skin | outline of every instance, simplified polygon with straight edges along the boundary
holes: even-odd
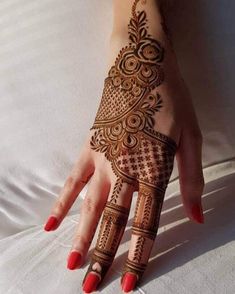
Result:
[[[138,1],[138,10],[145,11],[148,21],[148,32],[154,40],[158,41],[164,49],[164,59],[161,63],[161,67],[164,73],[164,79],[157,87],[157,92],[161,97],[163,106],[155,118],[154,130],[172,139],[177,144],[176,157],[179,172],[181,197],[186,212],[191,221],[198,222],[191,208],[197,203],[201,208],[201,197],[204,186],[204,182],[201,159],[202,137],[189,91],[180,73],[176,57],[162,18],[158,2],[152,0]],[[82,265],[85,261],[95,230],[108,201],[115,199],[115,204],[123,208],[123,223],[127,220],[125,216],[125,210],[130,208],[133,192],[137,191],[141,192],[137,182],[129,183],[125,180],[117,190],[117,178],[104,152],[98,152],[92,148],[91,141],[95,133],[95,129],[90,129],[79,156],[63,187],[58,198],[51,211],[51,215],[58,218],[59,226],[81,191],[89,180],[88,191],[82,204],[80,220],[74,236],[71,252],[78,251],[82,256]],[[128,45],[129,41],[128,26],[131,17],[134,0],[113,0],[114,15],[113,28],[110,43],[109,55],[107,59],[107,73],[113,65],[121,49]],[[128,260],[134,260],[138,248],[141,263],[147,264],[154,238],[142,237],[132,233],[128,256]],[[91,271],[99,275],[102,280],[106,272],[102,273],[103,265],[93,258],[87,273]],[[117,227],[120,231],[119,237],[121,238],[125,225]],[[113,191],[118,190],[114,198]],[[128,267],[124,272],[128,271]]]

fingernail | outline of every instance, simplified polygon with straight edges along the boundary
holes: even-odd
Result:
[[[69,256],[67,264],[67,268],[71,270],[77,269],[76,268],[81,266],[82,258],[81,254],[80,253],[76,251],[72,251]]]
[[[57,225],[58,221],[56,217],[52,216],[50,216],[47,221],[46,225],[44,226],[44,230],[46,231],[50,231],[55,229]]]
[[[87,276],[85,281],[83,285],[83,291],[86,293],[90,293],[96,290],[96,288],[100,280],[99,276],[98,275],[91,272],[87,275]]]
[[[195,219],[200,223],[204,223],[204,218],[203,211],[201,205],[197,204],[194,204],[192,207],[192,213]]]
[[[134,274],[126,272],[122,280],[122,288],[124,292],[128,292],[132,291],[135,287],[137,279],[137,276]]]

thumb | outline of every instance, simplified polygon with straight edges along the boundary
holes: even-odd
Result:
[[[179,174],[179,178],[181,195],[184,207],[190,219],[198,223],[204,223],[204,218],[201,200],[202,195],[204,187],[204,180],[202,168],[202,161],[201,157],[202,149],[202,143],[203,139],[199,127],[195,130],[184,128],[182,131],[180,140],[176,156]]]

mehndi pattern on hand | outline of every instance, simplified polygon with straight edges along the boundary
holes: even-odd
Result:
[[[117,198],[124,182],[133,185],[137,183],[139,192],[133,226],[132,233],[138,236],[135,252],[132,261],[128,258],[123,270],[123,275],[127,272],[135,273],[139,281],[146,267],[146,262],[142,256],[147,239],[154,240],[157,232],[164,195],[173,167],[174,158],[177,146],[174,140],[154,129],[156,121],[157,114],[164,106],[163,100],[157,89],[164,81],[164,74],[162,65],[165,53],[163,46],[148,33],[146,11],[137,11],[137,5],[140,0],[135,0],[132,9],[132,15],[128,26],[129,44],[120,50],[114,64],[109,71],[104,83],[104,87],[100,105],[93,125],[90,130],[95,130],[91,138],[90,145],[93,150],[103,153],[111,165],[113,171],[117,178],[113,193],[104,210],[98,240],[92,257],[92,261],[86,275],[91,271],[95,272],[103,278],[112,262],[123,234],[128,217],[129,211],[124,207],[117,205]]]

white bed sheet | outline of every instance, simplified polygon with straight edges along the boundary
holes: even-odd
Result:
[[[92,123],[101,94],[105,72],[106,49],[112,20],[111,1],[76,0],[1,0],[0,6],[0,188],[0,293],[48,293],[81,293],[81,283],[88,264],[81,271],[71,272],[67,270],[65,264],[75,226],[79,218],[79,207],[86,188],[60,229],[52,234],[44,234],[42,225],[77,156],[88,129]],[[158,235],[144,280],[138,291],[142,293],[216,293],[231,294],[235,292],[235,223],[234,219],[235,141],[234,106],[235,30],[233,13],[235,6],[234,0],[179,0],[169,9],[168,19],[181,69],[192,94],[204,138],[203,161],[206,185],[203,201],[205,213],[205,225],[197,225],[188,219],[181,204],[176,170],[174,170],[164,204]],[[114,266],[108,275],[101,293],[119,293],[119,279],[121,268],[127,254],[131,217]]]

